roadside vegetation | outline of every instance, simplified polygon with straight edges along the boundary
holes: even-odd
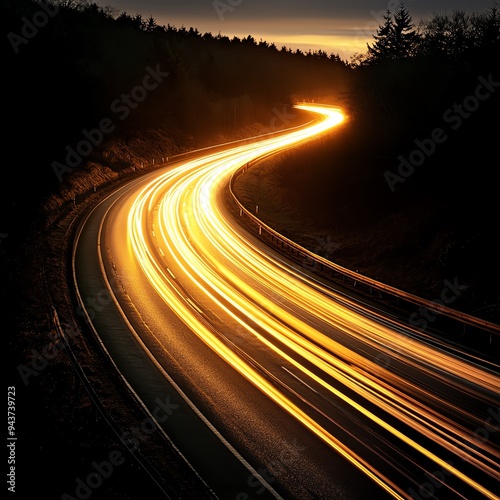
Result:
[[[6,118],[9,125],[4,143],[13,151],[16,165],[11,171],[14,181],[3,197],[11,203],[23,191],[32,207],[56,194],[68,199],[88,187],[89,181],[81,180],[81,173],[92,174],[97,185],[112,179],[116,173],[151,161],[151,156],[167,157],[176,153],[291,125],[284,107],[299,99],[329,99],[346,93],[350,72],[347,63],[334,54],[327,54],[323,51],[304,53],[249,37],[240,38],[200,32],[194,27],[160,26],[155,19],[101,7],[85,0],[54,0],[45,4],[32,0],[4,0],[0,7],[0,19],[7,56],[6,63],[5,94],[10,104]],[[102,137],[94,132],[89,155],[68,155],[68,147],[75,152],[90,132],[101,129]],[[100,127],[101,122],[107,119],[106,127]],[[28,176],[31,184],[23,182]]]
[[[348,122],[329,138],[274,157],[239,178],[239,193],[250,209],[258,202],[260,216],[292,238],[335,262],[379,280],[431,299],[439,296],[444,280],[457,277],[470,288],[453,306],[500,321],[497,256],[500,252],[494,229],[498,219],[498,184],[495,179],[499,155],[498,120],[500,104],[500,12],[496,6],[483,13],[468,14],[459,11],[448,14],[437,14],[418,23],[413,21],[408,10],[403,5],[394,13],[388,12],[366,53],[357,55],[351,60],[352,76],[347,106]]]
[[[18,478],[16,491],[21,498],[74,496],[77,478],[85,482],[95,461],[109,460],[110,449],[121,452],[127,461],[91,495],[95,498],[155,498],[159,491],[104,420],[80,382],[64,350],[55,348],[52,306],[56,306],[62,325],[80,321],[68,286],[71,224],[87,206],[106,194],[114,184],[170,156],[207,146],[269,132],[296,125],[308,116],[290,112],[290,104],[297,99],[327,100],[346,94],[352,70],[336,54],[296,52],[249,36],[241,39],[200,32],[194,27],[161,26],[153,19],[101,7],[83,0],[3,0],[0,4],[0,24],[3,35],[4,71],[3,75],[4,163],[1,186],[0,239],[2,324],[7,350],[8,385],[17,387]],[[142,413],[106,366],[83,321],[78,323],[81,333],[70,342],[81,366],[107,411],[125,430],[141,421]],[[199,498],[191,476],[180,471],[178,457],[153,436],[140,447],[162,473],[172,496]],[[89,494],[82,485],[76,497]]]
[[[377,279],[431,298],[439,297],[445,279],[469,287],[452,306],[498,321],[498,240],[498,144],[500,33],[498,8],[471,15],[460,12],[440,14],[416,24],[405,7],[387,15],[368,51],[344,62],[336,53],[294,51],[250,36],[241,39],[200,32],[194,27],[159,26],[155,19],[109,9],[81,0],[3,0],[0,4],[0,19],[5,54],[3,80],[4,162],[1,198],[0,239],[2,320],[8,352],[8,375],[19,388],[19,469],[25,490],[55,498],[74,490],[75,478],[88,474],[91,462],[121,445],[95,409],[63,351],[45,363],[38,354],[52,344],[52,300],[57,300],[61,321],[76,315],[67,284],[70,224],[88,203],[103,195],[110,184],[143,168],[153,168],[152,161],[198,148],[294,126],[306,117],[290,108],[294,101],[313,101],[341,105],[348,115],[347,123],[328,138],[261,163],[239,178],[238,193],[249,207],[259,204],[259,215],[277,229],[325,257]],[[103,373],[98,349],[89,348],[89,337],[82,335],[73,341],[83,368],[108,406],[125,428],[131,412],[139,412],[117,388],[109,373]],[[131,458],[94,498],[154,498],[155,491],[144,474]],[[30,367],[41,362],[25,388],[18,374],[20,365]],[[186,477],[172,476],[172,484],[190,485]],[[156,457],[169,462],[170,456],[155,448]]]

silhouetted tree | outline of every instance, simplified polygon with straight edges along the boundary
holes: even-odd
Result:
[[[155,30],[158,26],[156,21],[153,17],[149,17],[146,23],[145,30],[149,32],[151,32]]]
[[[384,16],[384,22],[379,28],[374,36],[375,41],[372,46],[368,44],[368,52],[366,62],[371,63],[392,60],[399,60],[406,59],[414,55],[417,48],[418,36],[409,11],[408,11],[402,3],[394,15],[394,17],[389,9]]]
[[[143,30],[145,26],[145,23],[140,13],[133,17],[129,15],[125,12],[124,12],[118,16],[116,20],[117,23],[123,26],[127,26],[134,29],[138,29]]]
[[[402,3],[394,15],[394,23],[393,32],[394,40],[393,42],[394,58],[399,59],[404,59],[414,56],[418,42],[418,35],[411,16],[408,10],[407,10]]]
[[[500,40],[500,15],[497,7],[493,7],[488,13],[468,14],[462,11],[455,11],[451,15],[443,14],[437,14],[427,21],[423,23],[422,32],[421,54],[425,56],[432,56],[451,61],[456,61],[465,57],[471,58],[480,55],[486,56],[486,51],[498,51]],[[498,54],[494,57],[498,58]]]
[[[247,44],[250,45],[255,45],[257,44],[255,38],[250,35],[247,36],[247,37],[242,40],[242,42]]]
[[[368,44],[368,53],[367,60],[370,62],[376,62],[382,60],[389,59],[393,51],[393,42],[394,38],[393,34],[394,28],[394,24],[391,11],[387,10],[384,16],[384,23],[380,25],[376,35],[372,35],[375,41],[372,46]]]
[[[500,44],[500,9],[496,6],[491,8],[489,14],[481,16],[476,16],[483,19],[482,25],[481,40],[484,46],[489,46],[498,48]]]

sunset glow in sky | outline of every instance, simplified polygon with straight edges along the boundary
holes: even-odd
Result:
[[[372,36],[383,21],[383,15],[387,9],[393,11],[399,6],[399,0],[350,0],[346,2],[327,0],[127,0],[97,0],[98,5],[113,7],[118,13],[125,12],[131,15],[139,13],[146,18],[153,16],[160,25],[184,26],[197,28],[201,33],[210,32],[215,35],[219,33],[231,37],[236,36],[241,38],[251,35],[258,40],[262,39],[270,43],[274,43],[280,48],[284,45],[294,50],[298,48],[302,50],[323,50],[328,53],[337,53],[344,59],[349,59],[356,52],[362,53],[366,51],[366,45],[372,41]],[[408,0],[404,3],[416,22],[435,13],[449,13],[456,10],[483,12],[494,6],[494,0]]]

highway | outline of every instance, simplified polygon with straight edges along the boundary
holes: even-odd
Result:
[[[303,128],[197,157],[139,177],[103,201],[82,224],[74,251],[75,283],[89,320],[124,378],[153,414],[157,395],[167,392],[176,405],[171,417],[160,425],[215,498],[336,498],[498,498],[500,479],[499,457],[500,391],[499,365],[487,360],[479,360],[418,337],[417,333],[394,317],[331,288],[306,269],[286,260],[244,229],[226,206],[225,188],[235,170],[257,158],[318,137],[340,125],[344,118],[339,109],[316,105],[297,106],[320,118]]]

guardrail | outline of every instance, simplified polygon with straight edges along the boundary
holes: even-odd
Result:
[[[162,156],[152,157],[148,160],[143,160],[137,165],[132,165],[125,170],[118,172],[118,179],[112,179],[100,185],[94,185],[92,190],[94,193],[98,191],[115,186],[117,182],[124,182],[135,178],[139,175],[148,173],[159,168],[171,166],[182,160],[187,161],[192,157],[195,158],[201,153],[214,153],[222,151],[230,146],[236,146],[248,144],[262,140],[264,138],[274,138],[292,131],[301,129],[317,121],[314,119],[293,127],[271,131],[266,133],[242,139],[238,139],[223,143],[173,154],[169,155],[165,154]],[[89,191],[79,193],[75,196],[64,201],[61,208],[75,207],[83,201],[88,201],[88,197],[91,191]]]
[[[237,197],[234,191],[234,180],[251,166],[264,158],[258,159],[246,164],[232,174],[229,184],[229,193],[239,211],[240,217],[245,217],[254,224],[260,237],[267,236],[271,243],[281,251],[300,259],[305,263],[311,262],[312,266],[322,274],[331,277],[340,277],[343,281],[352,280],[354,288],[359,285],[367,287],[370,294],[377,290],[382,298],[382,293],[395,299],[396,302],[401,301],[418,306],[437,313],[441,315],[458,321],[463,324],[475,327],[490,334],[489,343],[493,343],[493,336],[500,338],[500,325],[491,322],[420,297],[370,278],[334,263],[314,253],[282,235],[266,224],[244,206]]]
[[[76,356],[71,348],[71,344],[66,337],[64,329],[61,324],[59,318],[56,308],[52,304],[52,322],[58,337],[64,347],[63,349],[69,360],[75,373],[90,399],[95,409],[104,420],[115,435],[118,441],[134,458],[146,473],[150,476],[152,480],[167,499],[173,498],[165,489],[166,482],[159,474],[155,466],[141,451],[139,447],[135,449],[129,446],[124,438],[125,434],[121,428],[121,426],[108,412],[95,391],[92,385],[78,361]]]

